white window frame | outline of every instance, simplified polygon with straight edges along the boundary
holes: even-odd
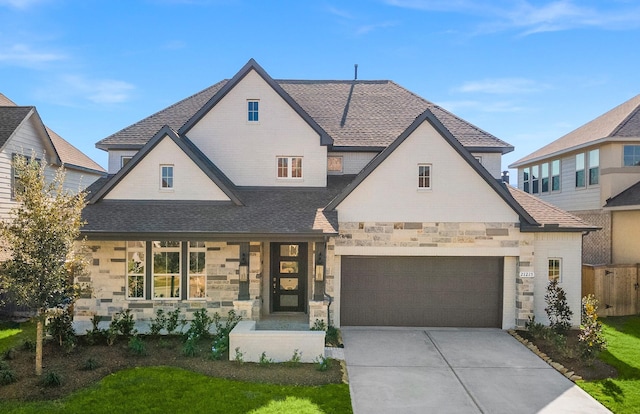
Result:
[[[146,243],[143,241],[126,241],[126,271],[126,296],[127,300],[145,300],[146,280]],[[132,296],[131,282],[129,278],[136,278],[136,286],[141,279],[142,282],[142,288],[141,295],[137,296]]]
[[[260,121],[260,99],[247,99],[247,103],[246,107],[247,111],[247,123],[252,124],[258,124]],[[251,108],[254,103],[256,106],[255,108]]]
[[[189,241],[188,256],[189,263],[188,270],[188,300],[205,300],[207,296],[207,291],[206,287],[207,283],[206,272],[206,242]],[[201,272],[192,272],[192,253],[197,254],[204,254],[204,265]],[[196,284],[192,282],[192,278],[200,280],[198,285],[202,285],[200,289],[195,295],[191,286]]]
[[[432,164],[424,163],[420,163],[418,166],[418,177],[417,190],[432,190],[433,172]],[[424,186],[424,180],[428,181]],[[426,174],[423,173],[426,171]]]
[[[581,189],[586,188],[588,177],[587,179],[586,161],[586,157],[584,153],[580,153],[575,155],[575,189]],[[582,183],[580,186],[578,182],[578,177],[580,172],[582,172]],[[580,168],[578,167],[580,163]]]
[[[599,185],[600,171],[599,165],[600,158],[599,149],[594,149],[587,152],[588,166],[588,177],[586,177],[588,181],[588,186],[594,186]],[[594,170],[595,172],[595,180],[592,180]]]
[[[551,161],[550,166],[550,176],[551,174],[550,191],[553,192],[557,192],[561,191],[561,167],[562,167],[560,158],[555,160]],[[557,182],[558,184],[557,189],[554,189],[554,180],[557,176]],[[555,171],[553,166],[557,166],[557,174]]]
[[[523,168],[523,184],[522,188],[524,192],[529,193],[531,192],[531,184],[530,180],[531,176],[531,169],[530,167],[527,167]]]
[[[160,190],[165,191],[171,191],[174,189],[175,173],[175,169],[173,164],[160,164],[160,180],[159,184],[160,186]],[[172,174],[166,177],[171,180],[165,184],[165,167]]]
[[[562,258],[556,257],[548,257],[548,281],[557,280],[560,284],[562,281]],[[552,262],[557,262],[557,269],[555,265],[552,268]]]
[[[302,180],[304,177],[304,162],[302,156],[276,156],[276,178],[279,180]],[[280,164],[280,160],[285,160],[286,162],[285,170],[286,176],[280,176],[281,168]],[[293,177],[293,173],[299,168],[293,166],[295,160],[299,160],[300,164],[299,169],[300,176],[296,177]]]
[[[152,244],[152,278],[152,298],[155,300],[181,300],[181,283],[182,279],[181,274],[183,260],[181,242],[177,241],[154,241]],[[177,273],[156,273],[155,265],[156,257],[158,253],[178,253],[179,256],[178,269]],[[169,296],[157,296],[156,289],[157,279],[165,278],[165,281],[172,277],[174,278],[173,291],[171,291]],[[174,245],[168,246],[167,243],[177,243],[177,246]]]
[[[629,145],[624,145],[622,153],[622,167],[635,167],[640,166],[640,145],[635,145],[631,144]],[[630,161],[637,160],[636,164],[627,164],[627,158]],[[626,153],[628,148],[630,153],[627,156]]]

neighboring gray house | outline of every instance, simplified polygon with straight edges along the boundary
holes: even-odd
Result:
[[[16,179],[12,166],[12,158],[16,155],[46,157],[47,165],[46,172],[48,177],[52,177],[56,169],[64,165],[66,172],[65,187],[76,192],[88,186],[98,179],[106,174],[105,170],[98,164],[46,126],[42,121],[35,107],[31,106],[18,106],[4,95],[0,93],[0,219],[8,219],[10,210],[15,206],[14,195]]]
[[[83,233],[91,250],[91,274],[80,281],[91,286],[93,294],[77,301],[75,320],[84,323],[95,315],[109,316],[128,307],[138,320],[152,319],[156,310],[179,307],[189,312],[202,308],[224,313],[233,308],[250,320],[287,311],[326,321],[330,299],[331,323],[337,326],[354,325],[465,326],[510,328],[522,324],[531,314],[544,321],[544,289],[550,277],[560,279],[573,310],[580,307],[582,233],[595,227],[500,181],[502,155],[513,147],[391,81],[324,81],[274,80],[252,59],[237,74],[99,141],[96,146],[109,152],[109,176],[91,186]]]
[[[640,263],[640,94],[569,133],[508,166],[518,169],[518,185],[520,189],[567,211],[602,229],[585,236],[582,262],[589,264],[627,264]]]

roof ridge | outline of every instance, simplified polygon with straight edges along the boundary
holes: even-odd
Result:
[[[371,84],[379,84],[394,83],[390,80],[361,80],[357,79],[353,80],[323,79],[318,79],[314,80],[310,79],[274,79],[275,82],[280,83],[308,84],[323,83],[341,83],[350,84],[354,83]]]

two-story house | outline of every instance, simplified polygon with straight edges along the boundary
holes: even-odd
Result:
[[[92,186],[83,229],[91,254],[91,274],[78,280],[91,288],[92,294],[77,301],[75,321],[87,323],[94,315],[108,317],[124,309],[132,309],[137,320],[152,320],[157,309],[182,308],[187,314],[201,308],[224,314],[232,308],[252,320],[285,312],[307,315],[310,324],[326,319],[329,308],[333,325],[475,326],[507,328],[523,324],[530,315],[544,321],[544,290],[550,277],[559,279],[567,291],[570,304],[579,316],[582,233],[594,228],[580,219],[501,182],[501,155],[512,150],[512,146],[390,81],[275,80],[252,59],[237,74],[140,121],[98,142],[97,147],[109,152],[109,176]]]
[[[521,159],[508,167],[518,169],[518,188],[570,212],[603,230],[585,236],[582,261],[589,264],[627,264],[640,262],[640,175],[640,94],[569,133]]]
[[[41,119],[35,107],[31,106],[18,106],[4,95],[0,93],[0,219],[8,219],[10,210],[15,206],[15,189],[19,183],[19,179],[12,167],[12,159],[17,155],[28,157],[34,156],[46,159],[46,171],[47,177],[51,178],[59,167],[64,165],[66,173],[65,178],[65,188],[75,192],[85,188],[101,177],[106,176],[106,171],[98,164],[46,126]]]

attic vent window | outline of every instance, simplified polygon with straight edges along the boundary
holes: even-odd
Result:
[[[174,185],[173,165],[161,165],[161,189],[173,189]]]
[[[259,101],[257,100],[248,100],[247,102],[248,114],[248,122],[258,122],[259,120]]]

